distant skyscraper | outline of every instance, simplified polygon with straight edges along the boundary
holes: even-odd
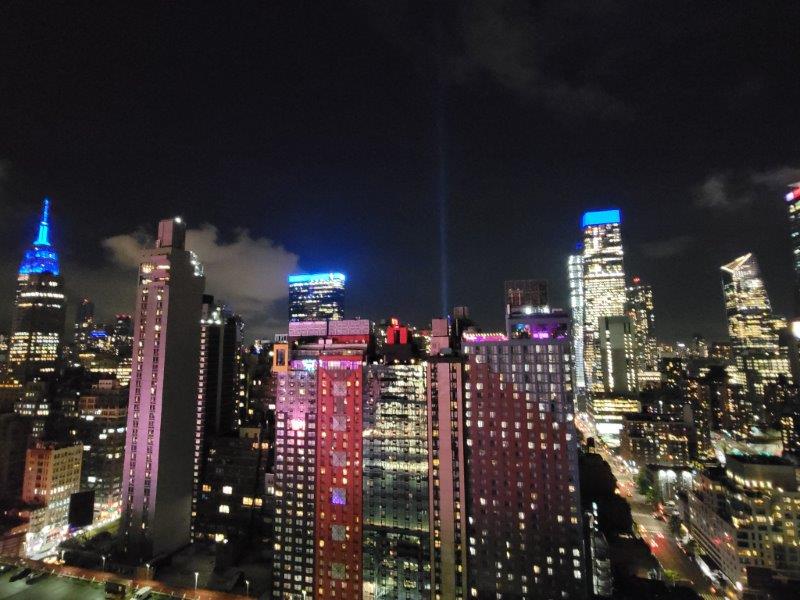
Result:
[[[289,315],[290,321],[315,321],[328,319],[333,320],[340,320],[344,318],[344,307],[345,275],[341,273],[319,273],[317,274],[308,274],[292,275],[288,276],[289,292]]]
[[[189,542],[195,439],[194,423],[196,416],[201,303],[204,286],[203,270],[195,255],[185,249],[185,224],[178,218],[160,221],[155,248],[144,251],[140,262],[135,314],[133,371],[130,388],[124,469],[121,538],[122,548],[131,560],[145,561],[155,555],[173,551]]]
[[[792,190],[786,194],[785,199],[788,205],[793,264],[795,272],[795,316],[800,315],[800,183],[792,185]]]
[[[539,312],[543,308],[548,306],[548,286],[546,280],[532,279],[527,279],[523,280],[513,280],[505,281],[504,286],[507,314],[518,312]]]
[[[509,323],[506,334],[466,334],[463,345],[468,364],[465,400],[467,410],[466,435],[469,454],[466,487],[468,497],[469,597],[545,599],[554,598],[585,599],[587,587],[578,483],[577,439],[574,427],[570,363],[569,317],[565,314],[531,315],[527,324],[528,337],[512,337],[520,323]]]
[[[49,230],[49,200],[44,199],[37,236],[31,247],[26,253],[19,267],[13,316],[9,360],[16,375],[24,380],[54,372],[65,327],[65,312],[66,300],[63,289],[63,280],[60,274],[59,258],[50,241]]]
[[[790,377],[790,370],[785,350],[778,344],[779,331],[787,326],[782,318],[774,316],[755,256],[748,253],[721,267],[723,288],[731,347],[738,369],[745,374],[749,391],[755,400],[763,397],[765,385],[778,381],[779,374]],[[758,415],[763,413],[760,401],[755,407]]]
[[[581,396],[586,387],[586,379],[584,359],[584,292],[583,283],[584,277],[583,254],[573,254],[568,257],[568,279],[570,294],[569,298],[571,314],[573,371],[576,392]]]
[[[77,353],[88,351],[90,340],[90,336],[95,327],[94,320],[94,304],[89,298],[83,298],[79,304],[74,325],[74,333],[73,337]]]
[[[634,277],[631,284],[626,291],[627,297],[626,312],[631,322],[635,339],[635,345],[634,352],[635,360],[634,364],[637,376],[649,371],[656,371],[658,364],[658,344],[655,334],[655,319],[652,287],[648,284],[642,283],[640,277]]]
[[[582,219],[583,236],[584,302],[584,361],[587,387],[593,391],[603,391],[599,330],[600,317],[624,316],[626,298],[620,211],[616,209],[586,212]]]

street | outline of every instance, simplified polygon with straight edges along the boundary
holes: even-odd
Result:
[[[679,580],[704,597],[714,597],[713,584],[702,572],[696,562],[681,549],[672,533],[668,529],[667,523],[653,516],[653,508],[639,492],[630,470],[620,458],[616,456],[595,436],[596,450],[609,465],[613,474],[617,480],[617,486],[620,494],[629,504],[635,527],[641,537],[650,547],[652,553],[663,569],[675,572]],[[584,435],[594,435],[583,429],[587,426],[579,420],[575,420]]]

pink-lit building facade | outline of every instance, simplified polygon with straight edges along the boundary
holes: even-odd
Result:
[[[195,443],[193,424],[197,414],[198,362],[200,335],[200,315],[204,281],[202,267],[193,254],[185,249],[185,224],[178,218],[160,221],[155,248],[144,250],[139,269],[135,313],[132,376],[130,385],[125,456],[123,470],[121,536],[120,541],[123,552],[134,562],[143,562],[155,556],[171,552],[189,543]]]

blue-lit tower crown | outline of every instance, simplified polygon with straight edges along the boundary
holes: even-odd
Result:
[[[20,275],[49,273],[56,276],[60,275],[60,270],[58,254],[51,245],[49,237],[49,219],[50,201],[46,197],[43,202],[41,219],[38,228],[37,236],[31,248],[27,250],[20,265],[19,272]]]

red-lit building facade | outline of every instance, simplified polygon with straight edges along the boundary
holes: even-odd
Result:
[[[570,371],[568,316],[553,314],[527,316],[524,322],[509,323],[507,334],[465,334],[462,346],[467,357],[465,394],[469,555],[468,581],[470,598],[586,598],[586,590],[578,481],[577,441],[574,429]]]
[[[274,598],[327,598],[358,599],[362,593],[362,404],[364,364],[371,337],[370,322],[364,320],[290,322],[285,365],[272,366],[277,382],[276,406],[275,525],[275,555],[273,563]]]

